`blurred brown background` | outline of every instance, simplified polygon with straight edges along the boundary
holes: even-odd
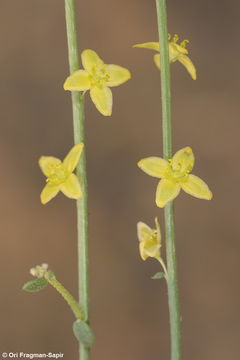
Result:
[[[96,342],[92,354],[92,360],[169,359],[169,335],[166,290],[164,282],[149,279],[159,269],[155,260],[140,261],[135,223],[140,220],[152,225],[157,214],[162,222],[162,211],[156,208],[154,201],[157,180],[146,175],[137,168],[136,163],[141,157],[162,154],[159,75],[152,61],[153,52],[131,48],[134,43],[158,40],[154,0],[116,1],[112,0],[90,1],[78,0],[79,49],[94,48],[107,63],[114,63],[130,68],[133,80],[113,90],[114,96],[113,114],[111,118],[101,117],[86,95],[86,123],[90,213],[91,311],[92,325],[96,335]],[[73,316],[58,294],[50,287],[36,295],[20,291],[22,284],[31,278],[28,270],[35,265],[47,261],[67,288],[77,296],[75,202],[60,195],[44,207],[40,204],[39,194],[44,184],[44,177],[39,170],[37,162],[40,155],[54,155],[62,158],[73,144],[70,94],[63,91],[62,84],[68,73],[67,53],[63,1],[56,0],[26,1],[1,1],[0,23],[1,123],[0,133],[1,243],[0,352],[63,352],[67,360],[77,359],[77,343],[71,332]],[[198,80],[194,82],[179,62],[172,65],[174,137],[174,151],[187,145],[192,147],[197,158],[194,173],[206,180],[214,194],[213,202],[201,201],[182,193],[176,202],[177,252],[179,269],[184,351],[184,360],[212,360],[239,359],[240,347],[239,325],[240,287],[239,281],[240,253],[239,228],[239,103],[240,70],[239,19],[240,5],[238,1],[183,1],[168,1],[169,31],[191,40],[189,47],[190,55],[198,70]]]

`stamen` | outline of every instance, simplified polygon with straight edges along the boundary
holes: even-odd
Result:
[[[69,175],[64,166],[62,165],[64,164],[58,164],[60,165],[56,165],[52,166],[52,171],[51,173],[46,180],[46,182],[54,185],[58,185],[62,183],[66,180]]]
[[[96,86],[101,87],[109,80],[110,76],[106,71],[106,65],[104,65],[100,67],[95,66],[93,70],[90,72],[89,76],[91,83],[92,86]]]
[[[187,45],[190,41],[186,39],[182,41],[180,45],[181,47],[186,48]]]
[[[172,41],[175,43],[177,43],[177,42],[179,39],[179,35],[178,34],[174,34]]]

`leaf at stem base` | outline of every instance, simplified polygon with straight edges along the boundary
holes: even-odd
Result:
[[[156,274],[151,277],[151,279],[155,279],[153,280],[157,279],[161,279],[165,277],[165,276],[164,272],[157,272]]]
[[[85,347],[89,348],[93,345],[94,341],[94,335],[92,330],[89,325],[85,322],[80,320],[76,320],[73,324],[73,330],[74,334],[78,341],[84,345]]]

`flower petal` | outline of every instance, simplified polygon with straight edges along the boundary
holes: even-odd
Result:
[[[172,159],[172,167],[174,171],[178,171],[184,174],[185,174],[189,173],[192,169],[193,168],[195,159],[194,160],[194,155],[191,148],[190,147],[186,147],[182,149],[181,149],[175,153],[175,154]]]
[[[166,179],[162,179],[159,183],[157,187],[156,196],[156,203],[158,207],[163,208],[167,203],[175,198],[176,198],[179,193],[181,188],[179,184],[176,183]]]
[[[112,112],[112,94],[111,90],[107,87],[106,86],[98,87],[96,86],[90,89],[90,95],[92,100],[96,107],[99,111],[101,113],[105,116],[110,116]]]
[[[134,45],[133,47],[143,48],[148,49],[154,50],[159,52],[160,49],[159,42],[146,42],[148,43],[143,43]]]
[[[104,63],[100,58],[96,52],[92,50],[88,49],[87,49],[83,51],[81,55],[82,63],[85,70],[90,71],[91,71],[94,66],[102,66]]]
[[[142,222],[138,222],[137,225],[137,232],[138,240],[141,241],[147,241],[150,237],[151,239],[152,234],[152,230],[149,226]]]
[[[198,177],[194,175],[190,174],[186,182],[182,183],[181,184],[182,189],[187,193],[197,198],[202,199],[211,200],[213,195],[212,194],[212,193],[205,182]]]
[[[83,143],[79,143],[73,147],[72,148],[66,156],[63,162],[67,171],[71,174],[76,167],[79,161],[82,150],[84,145]]]
[[[57,195],[60,189],[59,190],[59,185],[55,185],[48,183],[47,183],[43,189],[40,195],[41,202],[42,204],[46,204],[48,202]]]
[[[53,168],[61,164],[61,160],[55,157],[49,156],[41,156],[39,160],[39,165],[44,175],[48,177],[52,174]]]
[[[128,69],[125,68],[117,65],[115,65],[109,64],[111,65],[107,65],[106,70],[110,77],[108,81],[106,82],[106,86],[111,86],[109,87],[117,86],[127,81],[131,78],[131,75]]]
[[[155,217],[155,222],[157,233],[157,240],[160,245],[161,246],[162,246],[161,241],[161,237],[162,239],[161,234],[161,230],[160,225],[158,221],[158,219],[159,218]]]
[[[173,62],[177,60],[180,55],[184,54],[188,54],[188,50],[185,48],[174,42],[170,42],[169,45],[169,56],[170,62]]]
[[[156,258],[156,259],[160,258],[160,246],[159,244],[152,241],[153,242],[146,243],[145,246],[145,250],[146,254],[150,257]]]
[[[188,56],[184,55],[179,55],[177,59],[186,69],[194,81],[195,80],[197,79],[196,70],[195,66],[194,65]]]
[[[145,261],[146,260],[148,256],[146,252],[144,247],[145,245],[145,243],[141,241],[139,244],[139,252],[142,259],[143,260]]]
[[[166,172],[169,168],[170,167],[169,162],[159,157],[149,157],[144,159],[143,159],[138,162],[138,166],[141,167],[139,168],[149,175],[155,177],[160,178],[164,177],[164,176]]]
[[[77,177],[75,174],[71,174],[66,181],[59,186],[61,191],[65,194],[64,195],[70,198],[77,199],[83,196],[82,195],[82,194],[78,178]]]
[[[160,258],[160,245],[153,241],[148,241],[150,242],[140,242],[139,245],[139,249],[140,255],[143,260],[145,260],[149,257],[152,257],[157,259]]]
[[[65,90],[76,91],[85,91],[89,89],[90,89],[91,83],[90,81],[88,72],[84,70],[78,70],[69,76],[65,81],[63,86]]]
[[[155,54],[153,57],[155,65],[159,68],[157,69],[160,69],[160,54]]]

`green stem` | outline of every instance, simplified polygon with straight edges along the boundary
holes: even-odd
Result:
[[[164,209],[165,223],[166,247],[168,278],[167,284],[168,288],[168,297],[170,320],[171,344],[171,360],[182,360],[181,341],[181,333],[179,296],[178,291],[177,268],[175,245],[174,214],[173,202],[169,202]],[[170,75],[168,44],[167,16],[166,9],[166,0],[156,0],[158,27],[160,46],[161,79],[162,109],[163,148],[164,158],[168,159],[172,157],[172,134],[171,111],[171,98]]]
[[[86,163],[85,147],[77,168],[77,175],[80,181],[83,194],[83,197],[77,201],[77,218],[78,240],[78,259],[79,293],[79,298],[80,306],[84,313],[85,319],[88,323],[89,313],[88,315],[89,301],[89,292],[88,269],[88,205]],[[77,39],[75,7],[75,0],[65,0],[66,28],[67,26],[68,53],[69,59],[70,73],[71,73],[79,69],[79,61]],[[78,92],[72,92],[73,125],[74,131],[74,141],[76,145],[81,142],[85,142],[84,129],[84,95]],[[89,349],[81,345],[80,348],[80,356],[81,360],[89,360]]]
[[[75,315],[76,319],[83,320],[84,320],[84,315],[79,305],[75,299],[65,287],[54,277],[51,274],[49,275],[48,271],[45,275],[46,280],[59,292],[66,301]]]

